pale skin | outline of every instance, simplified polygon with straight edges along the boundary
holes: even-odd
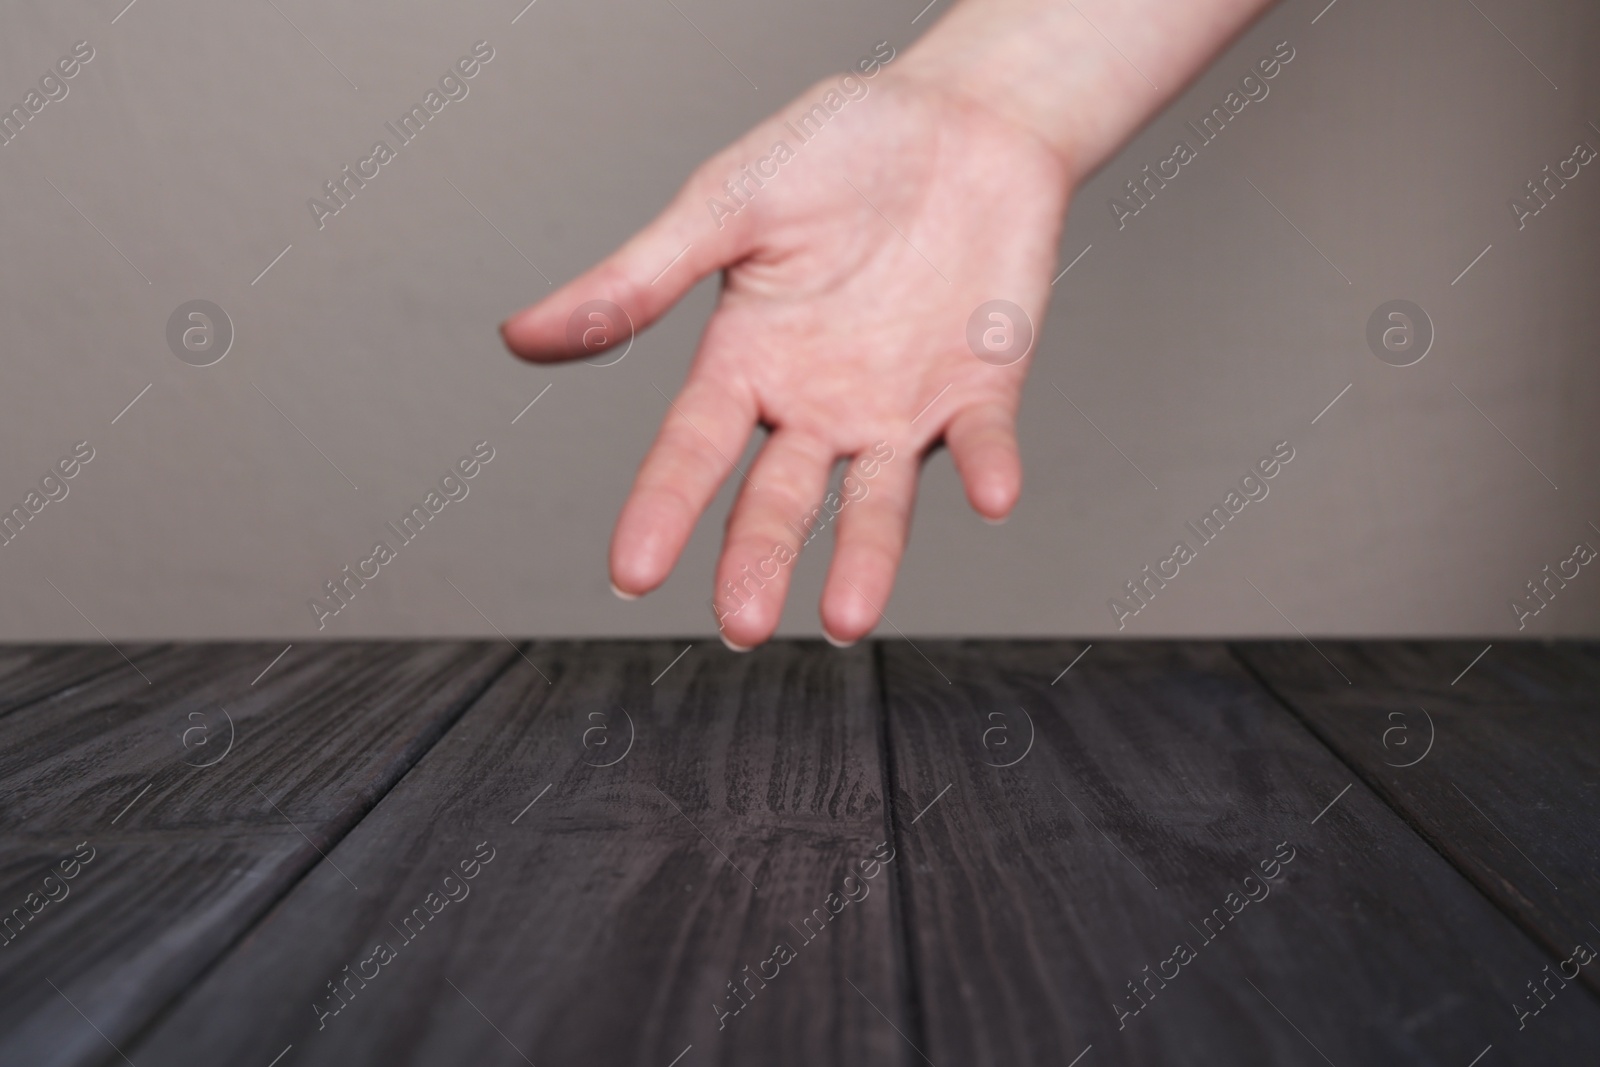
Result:
[[[630,600],[665,582],[701,514],[728,477],[740,483],[717,568],[714,593],[723,641],[741,651],[769,639],[777,626],[793,568],[770,563],[776,547],[802,548],[795,528],[824,498],[833,466],[887,444],[894,451],[834,521],[836,544],[819,607],[824,634],[836,644],[852,643],[875,629],[889,600],[909,531],[921,458],[940,443],[948,447],[973,509],[990,522],[1004,521],[1020,499],[1022,472],[1014,426],[1030,356],[1005,367],[977,359],[967,342],[967,317],[986,300],[1007,299],[1042,324],[1070,193],[1217,54],[1271,0],[963,0],[917,42],[862,82],[868,87],[802,146],[788,126],[839,86],[839,77],[824,80],[696,170],[671,205],[609,258],[501,325],[506,344],[521,357],[544,363],[593,355],[568,343],[568,316],[586,300],[612,300],[641,330],[665,314],[700,278],[721,270],[724,285],[685,384],[670,406],[619,517],[609,551],[612,588]],[[796,153],[732,215],[711,212],[708,200],[736,206],[723,186],[782,140]],[[758,424],[771,432],[755,459],[741,474],[734,467]]]

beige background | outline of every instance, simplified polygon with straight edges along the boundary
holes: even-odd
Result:
[[[708,281],[615,367],[529,368],[504,354],[493,327],[547,284],[450,185],[451,181],[547,276],[565,280],[647,221],[697,162],[810,83],[888,40],[902,50],[942,7],[911,26],[922,0],[802,3],[665,0],[540,0],[513,25],[518,0],[443,4],[160,0],[8,5],[0,17],[0,100],[12,105],[78,39],[98,55],[0,156],[1,503],[17,504],[52,462],[86,437],[98,455],[0,557],[0,640],[128,638],[315,635],[307,601],[480,438],[494,443],[496,460],[322,635],[493,634],[483,615],[508,634],[710,634],[709,577],[730,492],[723,493],[667,586],[627,605],[607,592],[605,555],[611,525],[641,455],[683,373],[715,293]],[[1079,195],[1062,244],[1061,265],[1094,246],[1058,284],[1022,415],[1026,496],[1010,524],[992,529],[968,513],[946,455],[928,462],[911,549],[889,615],[908,634],[1104,634],[1115,630],[1106,602],[1279,439],[1293,442],[1296,460],[1124,633],[1283,634],[1292,622],[1308,634],[1514,634],[1510,598],[1600,524],[1596,270],[1600,166],[1590,166],[1519,233],[1506,199],[1581,138],[1600,147],[1600,13],[1581,1],[1336,0],[1292,1],[1276,9]],[[1282,39],[1298,51],[1270,91],[1120,233],[1105,201]],[[497,52],[478,78],[321,233],[304,204],[480,38]],[[1438,330],[1428,358],[1405,370],[1379,363],[1363,340],[1368,314],[1395,296],[1420,302]],[[226,308],[238,338],[218,365],[194,369],[166,350],[167,315],[194,297]],[[1600,568],[1586,568],[1525,634],[1600,633]],[[782,632],[813,635],[826,549],[802,560]],[[754,91],[684,18],[687,14],[758,86]],[[1050,386],[1067,392],[1105,437]]]

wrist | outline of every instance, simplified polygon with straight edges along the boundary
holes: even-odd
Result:
[[[1081,163],[1083,152],[1081,132],[1058,111],[1057,101],[1065,99],[1071,89],[1055,84],[1055,77],[1042,80],[1029,75],[1032,59],[1018,42],[991,32],[967,33],[966,7],[959,7],[903,53],[899,61],[884,72],[893,82],[949,99],[954,105],[983,111],[1015,129],[1018,135],[1035,141],[1058,159],[1070,186],[1075,186],[1088,170]]]
[[[1265,6],[1268,0],[962,0],[906,52],[894,70],[900,78],[959,96],[998,115],[1048,146],[1064,162],[1074,187],[1107,160]]]

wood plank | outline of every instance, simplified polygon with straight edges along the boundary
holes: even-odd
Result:
[[[47,696],[72,687],[86,685],[102,675],[118,670],[134,671],[132,664],[162,647],[148,644],[124,645],[119,649],[106,645],[67,644],[63,645],[0,645],[0,716]]]
[[[843,886],[851,865],[886,840],[876,679],[869,650],[781,643],[738,657],[714,645],[697,645],[668,670],[683,643],[537,644],[527,654],[553,684],[518,662],[329,856],[361,889],[320,865],[229,957],[128,1053],[139,1064],[267,1062],[287,1049],[279,1067],[319,1064],[593,1064],[698,1067],[708,1064],[908,1063],[911,1052],[845,980],[871,991],[884,1010],[896,1011],[895,901],[884,869],[849,890],[863,897],[802,935],[799,924]],[[431,893],[464,893],[428,923],[403,924]],[[494,854],[471,881],[444,882],[480,845]],[[718,1015],[740,1004],[727,988],[767,962],[768,982],[752,977],[739,1015]],[[347,979],[346,965],[370,979],[336,1000],[327,983]],[[795,954],[785,965],[773,958],[779,941]]]
[[[114,671],[0,717],[0,904],[15,921],[0,948],[0,1063],[88,1064],[112,1052],[219,956],[391,787],[516,654],[505,644],[381,644],[306,645],[252,685],[281,645],[187,645],[139,659],[140,671]],[[93,854],[70,881],[43,879],[82,842]],[[62,896],[54,903],[37,904],[48,892]]]
[[[884,646],[891,757],[891,807],[902,856],[910,956],[921,1012],[896,1019],[935,1064],[1024,1064],[1181,1063],[1403,1063],[1464,1067],[1492,1044],[1494,1064],[1572,1062],[1600,1046],[1600,1006],[1581,986],[1570,987],[1521,1031],[1512,1007],[1549,959],[1260,687],[1222,645],[1100,642],[1064,676],[1078,645],[920,642]],[[1024,748],[1030,715],[1035,739],[1026,757],[1004,769]],[[913,825],[911,818],[948,787]]]
[[[1295,713],[1480,888],[1559,959],[1568,958],[1577,942],[1600,943],[1600,801],[1600,644],[1499,642],[1474,664],[1485,644],[1460,642],[1327,642],[1319,646],[1353,683],[1346,683],[1304,642],[1263,642],[1235,645],[1236,652]],[[1583,981],[1600,993],[1599,965],[1578,969]]]

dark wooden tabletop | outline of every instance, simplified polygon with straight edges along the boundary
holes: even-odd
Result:
[[[1423,1064],[1456,1067],[1600,1063],[1600,645],[1447,642],[1143,643],[890,641],[848,649],[781,641],[748,655],[685,642],[448,643],[244,644],[0,647],[0,1064],[275,1067],[310,1065],[781,1065]]]

